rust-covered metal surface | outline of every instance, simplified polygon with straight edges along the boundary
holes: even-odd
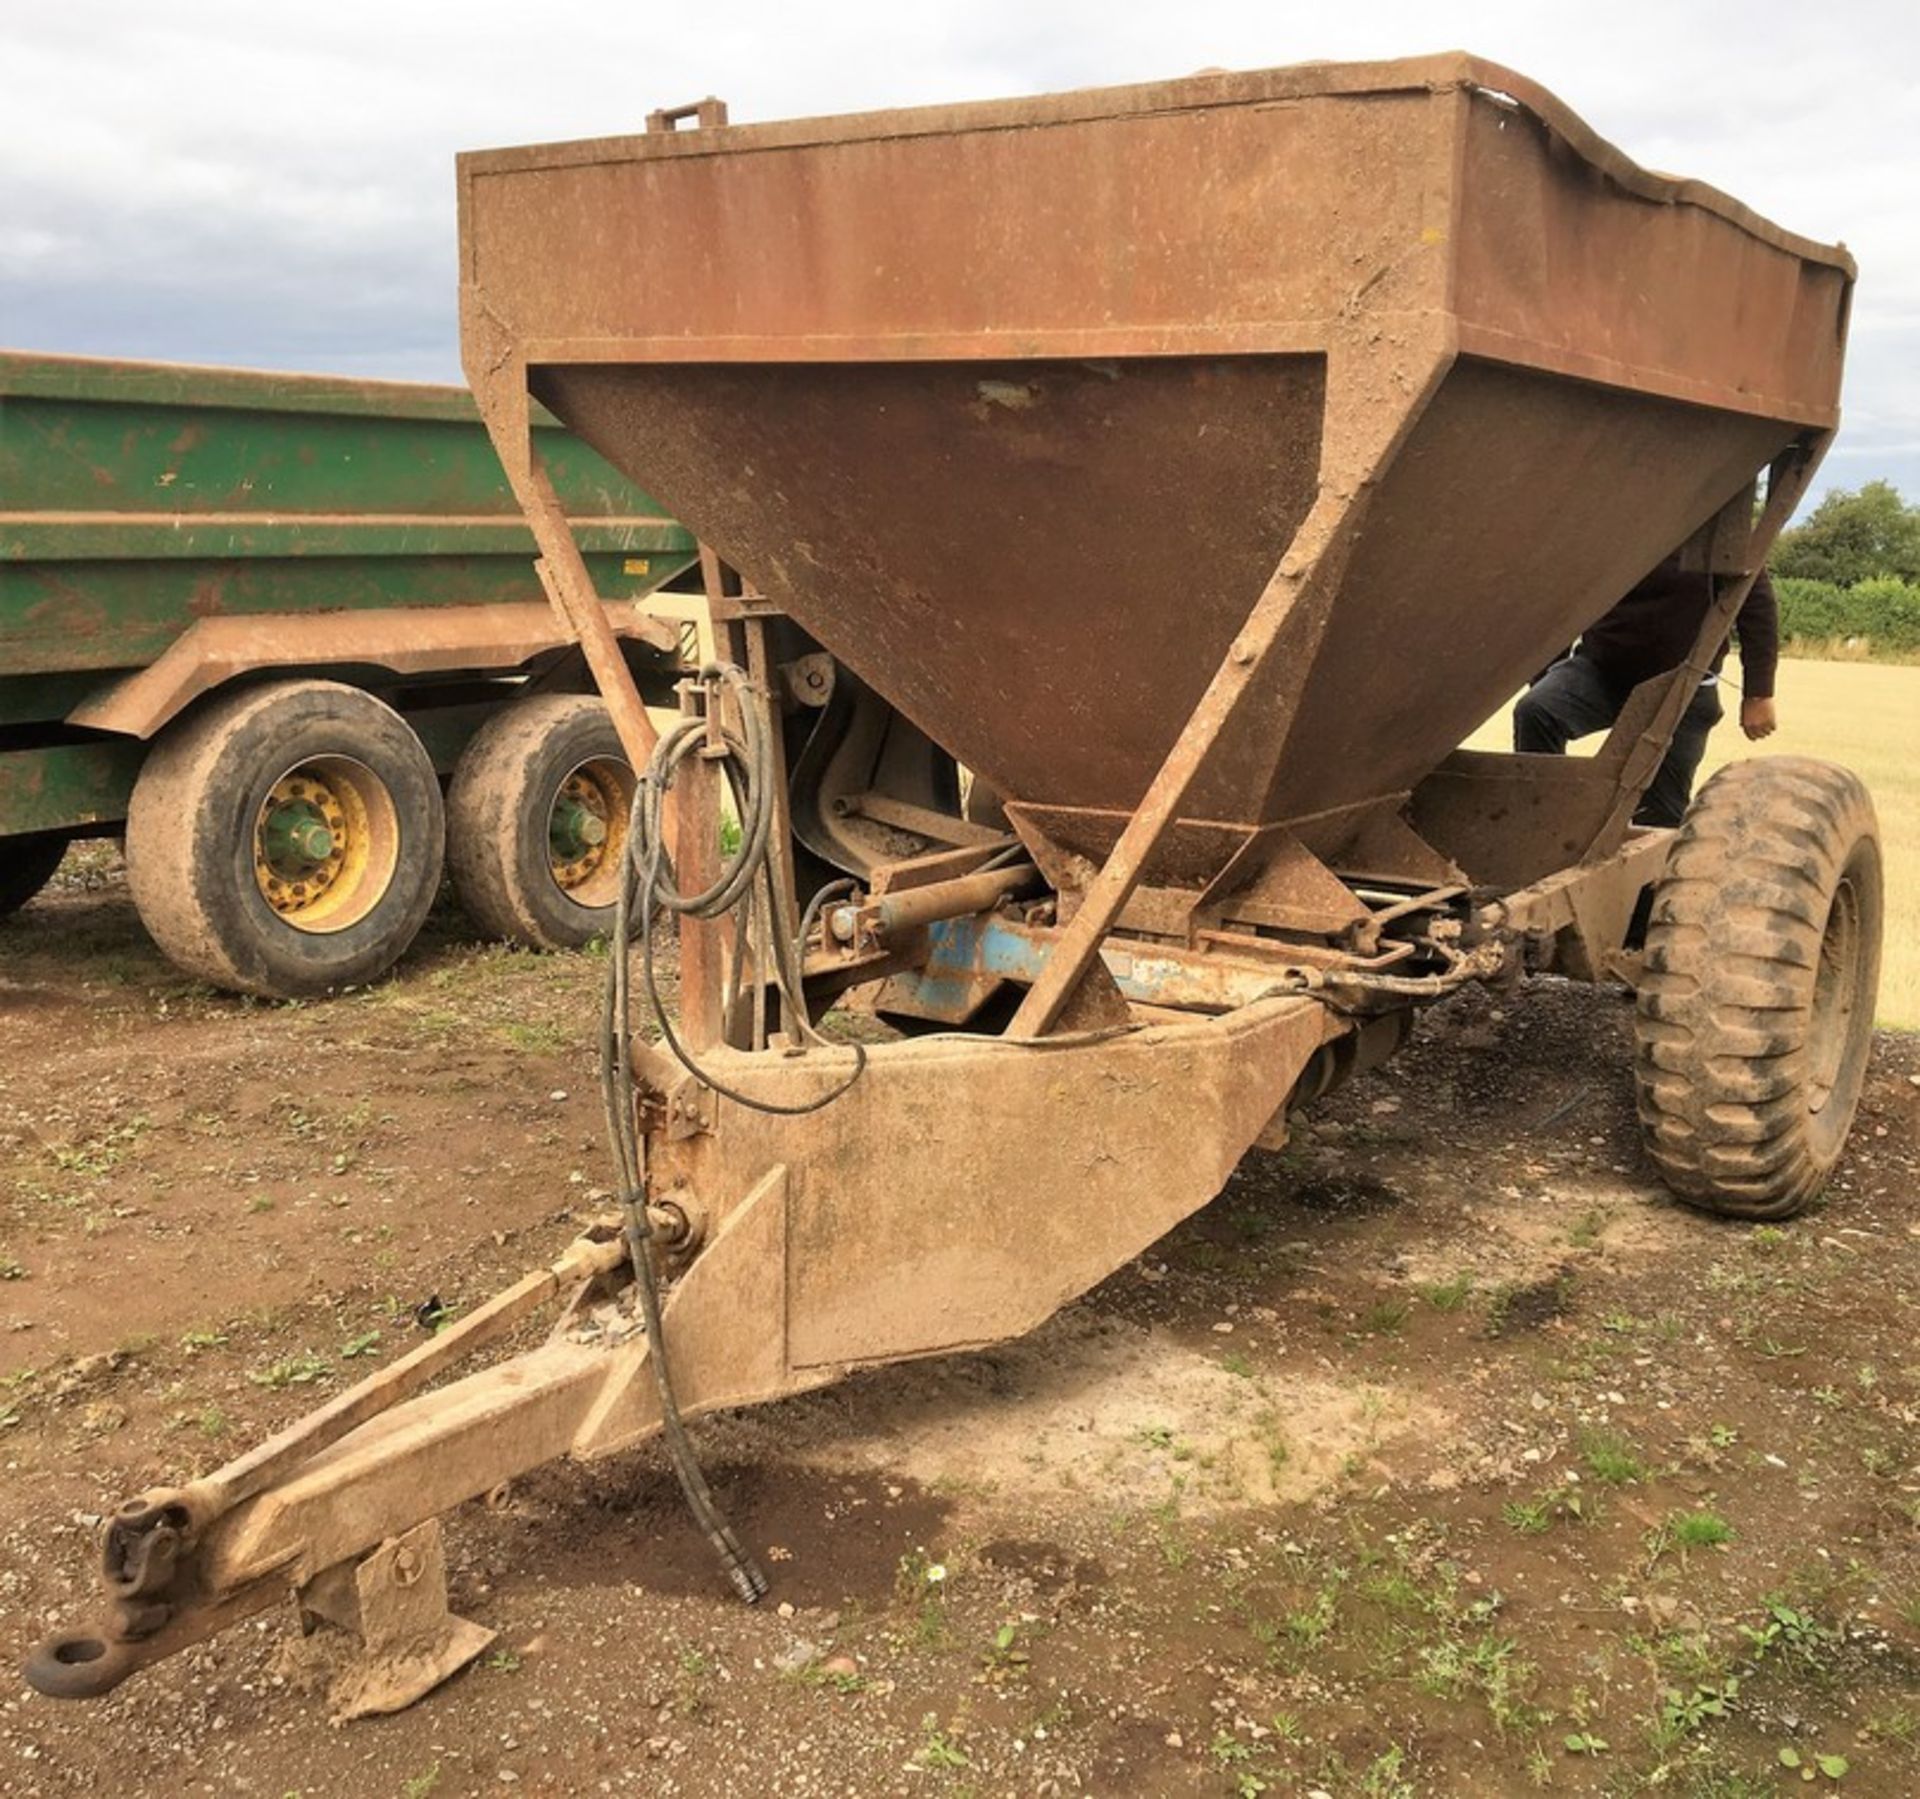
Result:
[[[1834,425],[1852,267],[1845,253],[1783,232],[1712,189],[1643,172],[1550,96],[1506,69],[1452,54],[1402,63],[1312,66],[981,105],[642,136],[466,156],[460,161],[465,359],[480,398],[527,388],[628,476],[643,484],[879,691],[1019,805],[1126,813],[1139,803],[1315,502],[1367,490],[1300,693],[1276,654],[1200,756],[1179,816],[1261,826],[1406,793],[1550,655],[1784,450]],[[1398,435],[1361,450],[1381,413],[1405,413]]]

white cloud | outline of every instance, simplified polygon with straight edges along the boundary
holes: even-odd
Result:
[[[650,107],[720,91],[740,120],[963,99],[1302,60],[1407,55],[1457,44],[1510,64],[1552,88],[1640,162],[1715,182],[1795,230],[1848,242],[1862,265],[1848,382],[1848,427],[1826,473],[1847,482],[1885,471],[1920,493],[1920,8],[1901,0],[1812,8],[1782,0],[1679,6],[1628,0],[1603,10],[1495,0],[1438,8],[1396,0],[1343,9],[1284,0],[1189,0],[1175,8],[1074,0],[688,4],[483,0],[194,0],[163,12],[128,0],[65,0],[1,12],[0,343],[455,378],[452,157],[458,149],[636,129]]]

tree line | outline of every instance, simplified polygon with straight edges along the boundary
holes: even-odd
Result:
[[[1906,502],[1891,482],[1876,479],[1855,490],[1837,489],[1827,494],[1804,521],[1780,533],[1769,562],[1780,598],[1782,637],[1798,651],[1911,657],[1920,654],[1920,507]]]

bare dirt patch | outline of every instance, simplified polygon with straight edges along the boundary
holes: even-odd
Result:
[[[1262,1375],[1218,1338],[1209,1352],[1162,1328],[1135,1326],[1092,1307],[1075,1307],[1023,1340],[992,1352],[888,1370],[837,1392],[784,1405],[767,1432],[811,1463],[873,1469],[1012,1503],[1069,1499],[1126,1507],[1158,1504],[1177,1489],[1182,1513],[1193,1518],[1251,1505],[1309,1499],[1341,1481],[1353,1460],[1392,1454],[1406,1436],[1431,1434],[1442,1421],[1439,1407],[1391,1387],[1284,1370]]]

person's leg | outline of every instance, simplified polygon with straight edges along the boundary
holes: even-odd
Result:
[[[1582,655],[1574,654],[1553,665],[1519,698],[1514,711],[1514,748],[1521,753],[1563,754],[1568,742],[1611,726],[1620,709],[1620,701],[1597,667]]]
[[[1681,718],[1665,758],[1636,810],[1635,822],[1643,825],[1676,826],[1681,822],[1692,792],[1693,783],[1711,731],[1724,715],[1717,682],[1701,684]]]

